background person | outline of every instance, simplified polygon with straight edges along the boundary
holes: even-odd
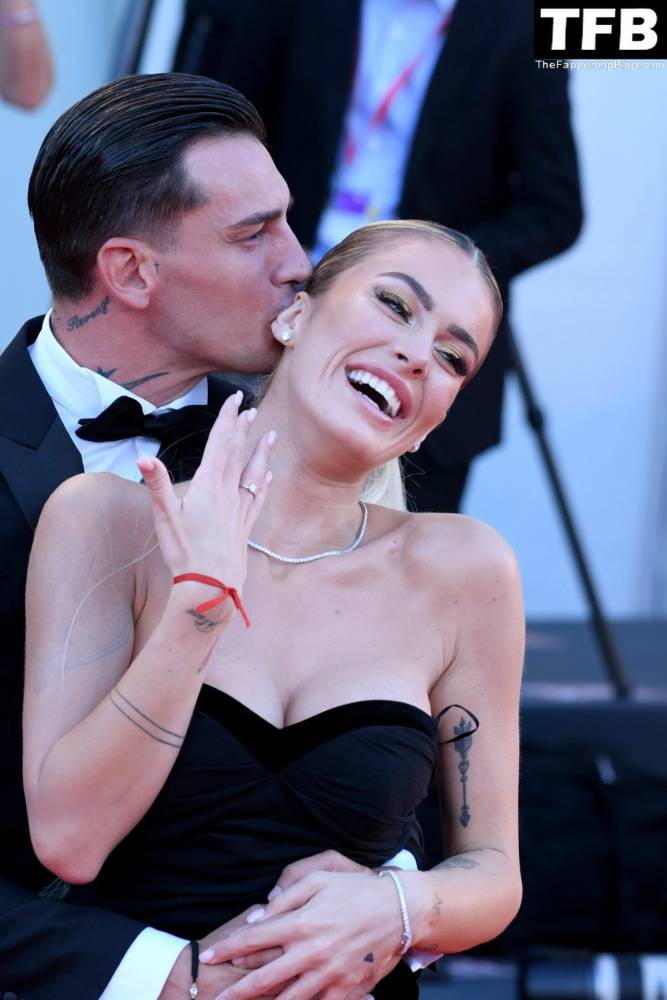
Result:
[[[533,5],[525,0],[340,0],[334,5],[325,0],[249,0],[238,10],[222,2],[220,34],[213,29],[198,70],[239,87],[257,106],[265,122],[271,151],[295,198],[291,221],[300,242],[317,256],[352,229],[373,218],[429,218],[469,234],[488,257],[507,303],[510,279],[570,247],[580,230],[582,214],[576,156],[570,120],[566,72],[538,70],[532,54]],[[509,366],[507,326],[503,325],[479,378],[462,394],[449,418],[407,462],[409,492],[419,510],[458,510],[472,458],[499,442],[504,378]]]
[[[36,5],[22,0],[0,0],[0,94],[5,101],[26,109],[33,109],[41,105],[50,92],[53,84],[53,63],[47,37]]]

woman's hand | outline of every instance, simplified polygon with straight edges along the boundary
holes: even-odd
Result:
[[[373,870],[356,862],[344,855],[334,850],[327,850],[289,864],[283,870],[274,887],[268,895],[269,901],[307,876],[316,872],[339,872],[372,874]]]
[[[402,933],[402,922],[394,888],[389,879],[379,879],[375,874],[316,872],[275,896],[262,912],[251,915],[252,926],[236,931],[203,954],[202,961],[208,963],[231,961],[270,948],[283,947],[284,955],[222,992],[216,1000],[253,1000],[272,991],[276,985],[295,979],[278,994],[280,1000],[360,1000],[397,964]]]
[[[274,435],[272,431],[258,441],[248,462],[244,463],[249,428],[256,414],[254,409],[237,414],[243,394],[238,392],[226,400],[211,430],[201,463],[184,496],[178,499],[163,463],[156,458],[144,458],[137,463],[148,488],[152,504],[155,527],[163,557],[173,575],[190,572],[211,576],[241,592],[247,572],[247,539],[264,502],[270,477],[267,466]],[[255,493],[243,488],[243,484],[255,486]]]

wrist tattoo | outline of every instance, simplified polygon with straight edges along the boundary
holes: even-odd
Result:
[[[434,901],[431,912],[434,917],[440,917],[441,913],[441,906],[443,902],[436,893]]]
[[[208,618],[193,608],[186,611],[186,613],[194,618],[196,629],[201,632],[207,633],[211,631],[216,627],[221,624],[221,621],[216,621]]]
[[[176,733],[157,723],[143,712],[124,696],[116,686],[109,694],[110,701],[120,714],[150,737],[156,741],[178,749],[182,747],[185,737]],[[137,715],[152,727],[165,735],[158,735],[137,719],[134,715]]]
[[[70,331],[83,327],[91,320],[102,314],[106,314],[111,300],[110,296],[107,295],[94,309],[82,316],[75,314],[68,319],[67,324],[67,330]]]

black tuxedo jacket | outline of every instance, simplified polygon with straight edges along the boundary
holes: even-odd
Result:
[[[533,4],[528,0],[459,0],[445,45],[428,86],[407,164],[399,211],[400,217],[431,219],[468,233],[488,255],[506,297],[510,278],[566,249],[579,233],[582,218],[576,156],[570,125],[566,73],[537,69],[532,57]],[[320,215],[326,203],[354,75],[361,0],[255,0],[235,1],[189,0],[190,13],[220,11],[220,29],[211,31],[199,63],[199,71],[233,84],[256,104],[267,126],[270,151],[295,196],[290,222],[303,245],[312,245]],[[483,368],[456,403],[445,424],[431,435],[421,451],[442,468],[460,465],[499,440],[503,381],[508,364],[508,344],[503,328]]]
[[[29,839],[21,773],[21,725],[25,618],[24,601],[27,565],[34,529],[47,498],[65,479],[83,471],[81,457],[60,420],[52,402],[36,372],[26,348],[40,332],[43,316],[27,322],[0,357],[0,618],[3,653],[0,659],[0,816],[2,820],[2,850],[0,854],[0,996],[7,990],[35,1000],[62,1000],[65,996],[98,997],[142,925],[117,915],[38,898],[34,893],[53,879],[34,857]],[[209,379],[209,402],[221,403],[232,387],[214,376]]]

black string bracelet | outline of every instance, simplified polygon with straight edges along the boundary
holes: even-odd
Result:
[[[194,940],[190,942],[191,954],[191,970],[192,984],[189,990],[189,996],[194,1000],[198,996],[199,992],[197,981],[199,969],[199,942]]]

